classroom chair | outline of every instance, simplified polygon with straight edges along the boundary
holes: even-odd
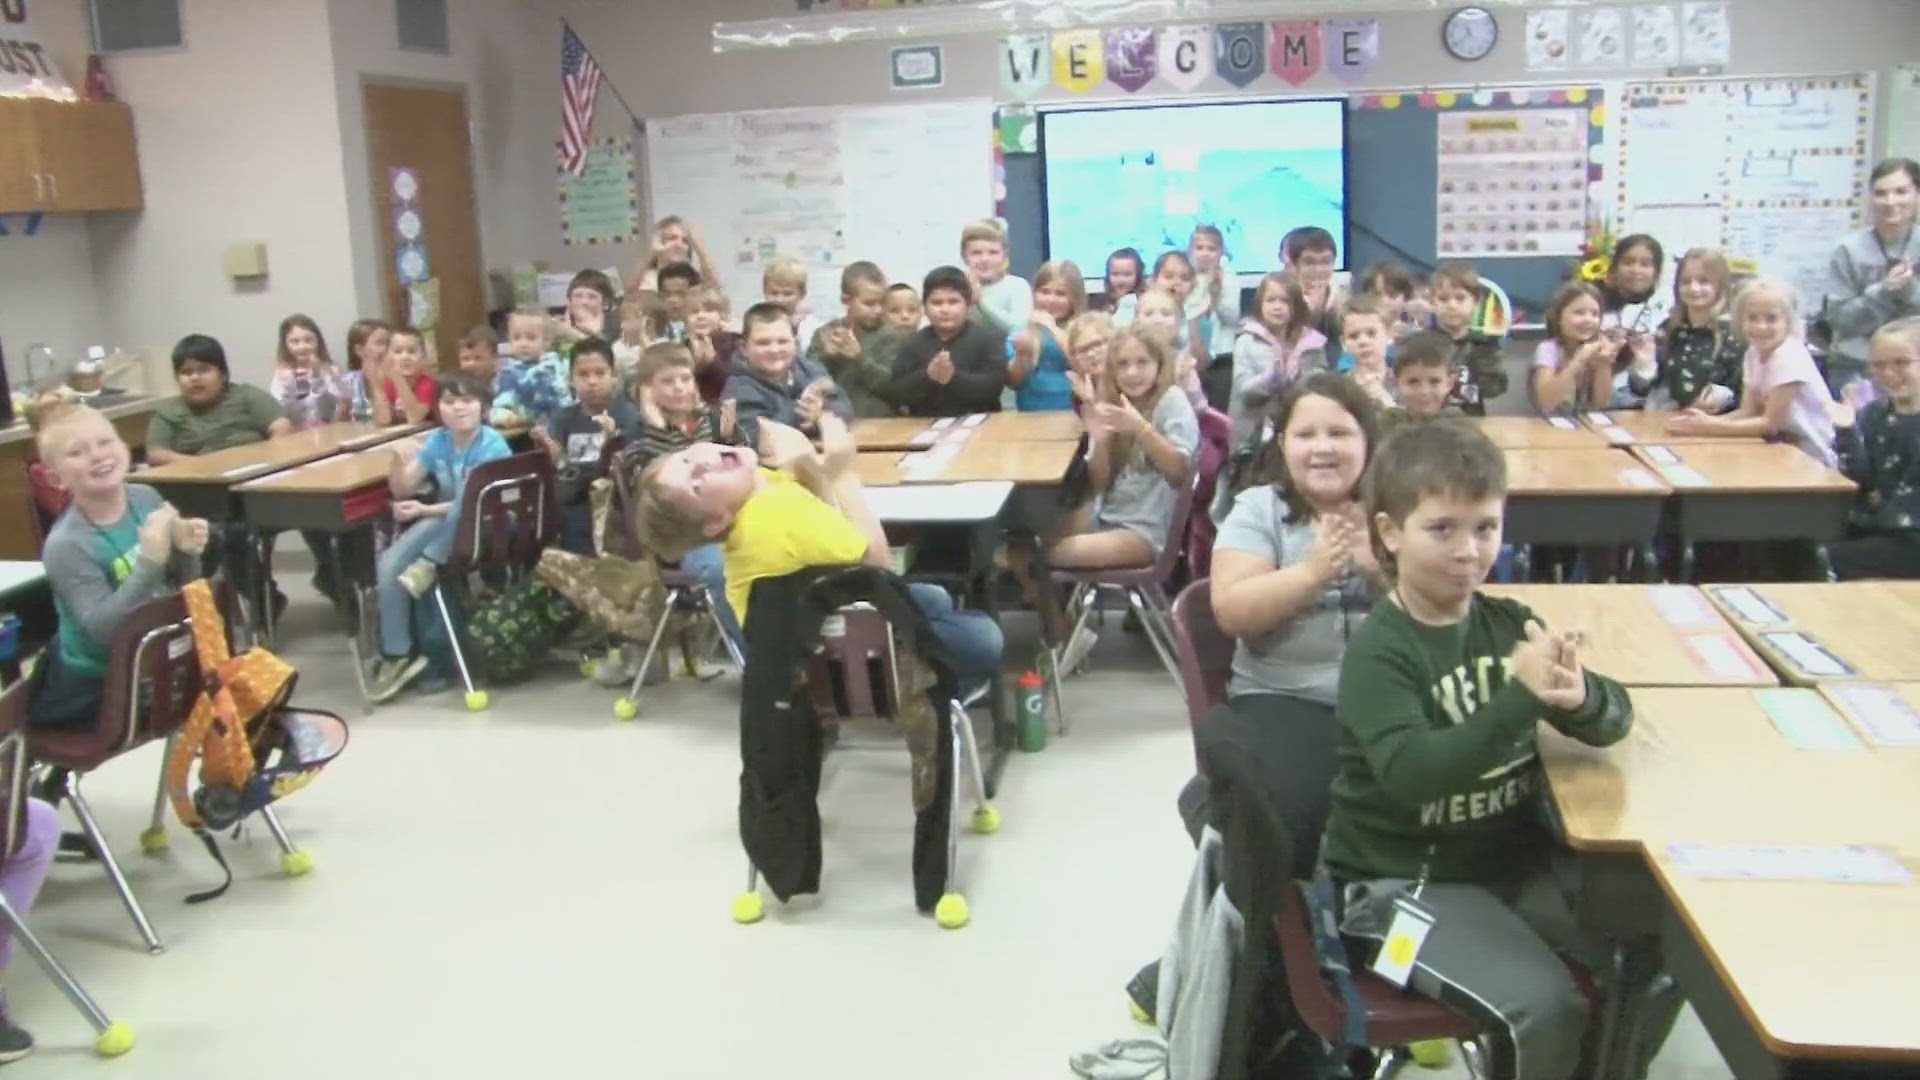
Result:
[[[28,771],[27,744],[24,723],[31,683],[19,679],[0,693],[0,863],[15,856],[24,840]],[[94,1049],[102,1057],[120,1056],[132,1048],[134,1040],[132,1029],[125,1023],[112,1021],[94,1000],[29,927],[22,915],[0,894],[0,922],[4,922],[4,931],[29,952],[47,975],[89,1023],[96,1033]]]
[[[1217,625],[1211,607],[1210,578],[1201,578],[1186,585],[1175,599],[1171,609],[1174,646],[1180,664],[1190,724],[1196,730],[1204,717],[1213,709],[1226,703],[1236,642]]]
[[[1083,630],[1095,610],[1102,590],[1112,589],[1122,592],[1139,620],[1148,639],[1164,666],[1179,685],[1182,673],[1171,649],[1170,605],[1162,584],[1171,577],[1180,556],[1188,518],[1193,508],[1197,472],[1180,485],[1180,493],[1169,522],[1168,534],[1158,559],[1143,567],[1101,568],[1055,568],[1050,572],[1054,584],[1073,586],[1066,609],[1070,622],[1069,634],[1052,657],[1056,680],[1065,674],[1058,668],[1059,652]],[[1067,711],[1062,700],[1058,702],[1058,734],[1067,734]]]
[[[27,499],[26,506],[27,518],[36,552],[43,547],[46,537],[70,500],[70,495],[54,484],[51,472],[44,463],[35,458],[28,461],[25,466]]]
[[[1231,453],[1232,421],[1226,413],[1214,408],[1200,410],[1198,417],[1201,438],[1195,461],[1195,494],[1184,531],[1182,555],[1188,581],[1206,577],[1210,574],[1210,558],[1218,528],[1211,514],[1221,476]]]
[[[704,613],[729,657],[744,672],[745,662],[738,644],[727,634],[704,584],[674,564],[654,560],[664,591],[660,614],[627,695],[614,701],[614,714],[618,719],[631,720],[638,715],[641,690],[658,654],[674,611]],[[608,469],[613,485],[613,504],[608,511],[610,523],[620,522],[623,534],[617,544],[611,536],[606,546],[607,552],[635,560],[653,558],[638,546],[638,524],[631,516],[638,504],[631,496],[628,477],[618,467]],[[688,655],[685,659],[690,669],[696,661]]]
[[[476,599],[470,578],[493,571],[523,580],[538,563],[543,550],[558,541],[559,517],[556,472],[552,457],[539,449],[476,465],[466,479],[452,551],[437,575],[431,592],[465,690],[465,704],[470,711],[483,711],[488,705],[488,694],[476,685],[447,601],[451,589],[462,611],[471,616]]]
[[[823,724],[830,715],[836,725],[841,718],[868,717],[890,720],[900,701],[898,656],[892,627],[873,604],[859,602],[842,608],[823,623],[805,688]],[[969,824],[973,831],[982,835],[997,832],[1001,819],[988,791],[974,727],[967,709],[990,689],[983,688],[967,698],[952,697],[946,702],[951,758],[956,765],[964,761],[977,799]],[[936,909],[936,919],[943,928],[958,929],[971,918],[960,883],[957,854],[959,782],[947,784],[947,887]],[[750,857],[746,888],[733,902],[734,921],[744,924],[758,921],[764,915],[764,902],[758,893],[759,873]],[[892,751],[902,745],[893,740],[855,742],[841,737],[832,743],[833,750]],[[883,678],[878,699],[874,696],[874,670],[876,665]]]

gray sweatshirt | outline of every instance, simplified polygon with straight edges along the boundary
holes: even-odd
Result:
[[[758,421],[763,417],[797,428],[801,427],[797,415],[797,404],[808,385],[816,380],[829,377],[821,363],[796,354],[784,380],[771,380],[757,372],[743,357],[737,361],[725,387],[724,397],[735,400],[740,433],[744,445],[758,445]],[[844,389],[835,383],[825,398],[825,408],[851,424],[855,413]]]
[[[143,602],[174,590],[199,575],[199,557],[175,553],[162,565],[140,555],[138,536],[141,525],[164,501],[156,490],[143,484],[128,484],[128,510],[118,522],[97,526],[72,505],[57,519],[42,548],[42,560],[54,596],[59,623],[58,642],[61,663],[79,674],[100,675],[104,669],[115,627]]]
[[[1856,375],[1864,372],[1870,336],[1882,326],[1898,318],[1920,314],[1920,294],[1911,282],[1898,292],[1887,288],[1884,281],[1890,260],[1920,260],[1920,245],[1911,227],[1903,242],[1883,246],[1871,227],[1846,238],[1834,251],[1830,264],[1823,312],[1833,335],[1832,355],[1828,358],[1829,370]]]

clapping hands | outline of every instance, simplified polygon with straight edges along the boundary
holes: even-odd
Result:
[[[1549,632],[1539,621],[1530,621],[1526,628],[1526,640],[1517,644],[1511,655],[1514,677],[1545,704],[1560,711],[1572,712],[1584,707],[1586,695],[1585,672],[1578,654],[1585,637],[1577,631]]]

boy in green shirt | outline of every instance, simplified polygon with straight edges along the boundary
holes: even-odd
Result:
[[[1441,419],[1409,426],[1389,439],[1375,456],[1365,492],[1375,554],[1393,586],[1348,644],[1338,689],[1339,761],[1321,859],[1343,891],[1342,933],[1375,952],[1395,919],[1396,899],[1414,894],[1435,919],[1412,964],[1409,985],[1485,1022],[1494,1075],[1563,1080],[1580,1070],[1591,1010],[1562,957],[1573,959],[1602,980],[1612,973],[1604,943],[1575,927],[1568,865],[1545,824],[1535,728],[1542,719],[1569,737],[1600,747],[1622,739],[1632,723],[1632,703],[1621,684],[1583,668],[1579,631],[1549,631],[1523,603],[1478,593],[1500,547],[1506,477],[1504,456],[1475,426]],[[1647,1017],[1646,1058],[1658,1050],[1674,1017]]]
[[[909,335],[891,326],[886,318],[887,281],[877,265],[866,260],[847,265],[840,280],[845,316],[820,328],[808,345],[806,357],[822,365],[835,381],[846,390],[857,418],[896,416],[900,411],[893,398],[893,357]]]
[[[1395,405],[1380,410],[1380,426],[1383,439],[1413,420],[1463,415],[1461,408],[1450,399],[1458,381],[1451,360],[1452,343],[1438,331],[1422,330],[1408,335],[1395,348],[1393,371]]]

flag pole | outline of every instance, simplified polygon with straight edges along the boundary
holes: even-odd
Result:
[[[586,43],[585,38],[574,31],[567,19],[561,18],[563,29],[572,33],[580,41],[581,47],[601,70],[601,80],[628,114],[635,127],[644,126],[644,120],[636,114],[610,79],[605,65],[600,63]]]

